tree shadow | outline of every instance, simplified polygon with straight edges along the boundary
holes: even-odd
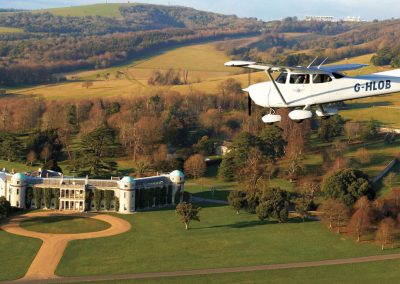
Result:
[[[307,223],[313,222],[317,222],[319,220],[307,218],[303,222],[303,218],[294,217],[296,218],[290,218],[287,222],[283,223],[279,223],[278,221],[274,220],[266,220],[262,221],[260,220],[246,221],[236,222],[236,223],[220,225],[203,227],[197,228],[192,228],[191,230],[211,229],[218,228],[225,228],[238,229],[254,227],[268,225],[290,224]]]

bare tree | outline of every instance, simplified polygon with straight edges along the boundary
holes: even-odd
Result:
[[[371,220],[370,207],[369,202],[365,199],[361,198],[363,199],[358,200],[355,206],[356,210],[354,214],[352,216],[347,227],[348,231],[348,233],[356,237],[358,243],[365,232],[370,229],[371,225]]]
[[[356,152],[356,154],[355,155],[359,162],[364,165],[370,163],[371,161],[371,157],[367,149],[365,148],[359,148]]]
[[[27,163],[28,163],[32,166],[34,162],[35,162],[37,158],[36,153],[33,150],[29,151],[29,152],[27,156]]]
[[[337,200],[328,199],[319,206],[318,211],[320,212],[322,221],[328,225],[329,229],[337,228],[337,232],[339,233],[342,226],[344,226],[348,219],[349,215],[349,209],[344,203]]]
[[[385,245],[394,244],[395,238],[395,228],[396,224],[395,220],[389,217],[384,219],[379,223],[379,225],[376,234],[375,240],[381,244],[381,249],[384,250]]]
[[[359,135],[361,127],[360,128],[360,123],[356,122],[349,122],[351,121],[347,122],[346,123],[344,127],[345,134],[347,138],[348,142],[349,145],[353,139],[357,136]]]
[[[195,154],[195,155],[190,156],[186,161],[184,165],[185,173],[192,177],[196,179],[203,176],[205,174],[206,168],[205,157],[199,154]]]

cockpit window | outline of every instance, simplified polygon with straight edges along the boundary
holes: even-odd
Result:
[[[280,73],[280,74],[276,80],[277,83],[285,84],[287,79],[288,74],[285,72],[284,72]]]
[[[340,79],[345,77],[346,76],[340,73],[334,72],[332,72],[332,74],[336,79]]]
[[[325,74],[314,74],[313,77],[313,83],[317,84],[321,83],[325,83],[333,81],[332,80],[332,79],[329,75]]]
[[[290,84],[308,84],[310,82],[310,78],[309,74],[292,74],[290,77]]]

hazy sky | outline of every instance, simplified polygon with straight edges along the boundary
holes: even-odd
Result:
[[[137,2],[146,3],[180,5],[187,6],[208,11],[213,11],[226,14],[235,14],[239,16],[255,17],[266,20],[279,19],[289,16],[295,16],[302,18],[307,15],[321,15],[334,16],[340,18],[344,18],[348,16],[360,16],[365,20],[395,18],[400,17],[399,13],[400,7],[400,1],[396,0],[311,0],[245,0],[247,1],[239,0],[142,0]],[[43,8],[62,7],[95,3],[105,3],[105,0],[36,0],[0,0],[0,8],[38,9]],[[115,1],[109,0],[109,2],[128,2],[121,0]]]

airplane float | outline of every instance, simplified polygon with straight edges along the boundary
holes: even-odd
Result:
[[[251,114],[251,101],[260,106],[270,109],[269,114],[265,115],[262,119],[264,123],[271,124],[276,123],[281,121],[281,116],[274,111],[278,108],[289,108],[294,109],[289,114],[289,118],[299,123],[312,117],[311,107],[316,106],[316,116],[326,119],[338,114],[338,109],[328,105],[333,103],[400,92],[400,69],[354,77],[345,76],[342,72],[359,69],[368,65],[360,64],[346,64],[342,65],[322,66],[326,59],[318,66],[312,66],[317,58],[307,67],[303,67],[299,66],[295,67],[275,66],[258,64],[256,62],[242,61],[234,61],[226,62],[224,66],[233,67],[239,67],[265,71],[270,81],[255,84],[250,86],[243,90],[249,94],[249,114]],[[275,79],[273,76],[273,72],[281,72]]]

